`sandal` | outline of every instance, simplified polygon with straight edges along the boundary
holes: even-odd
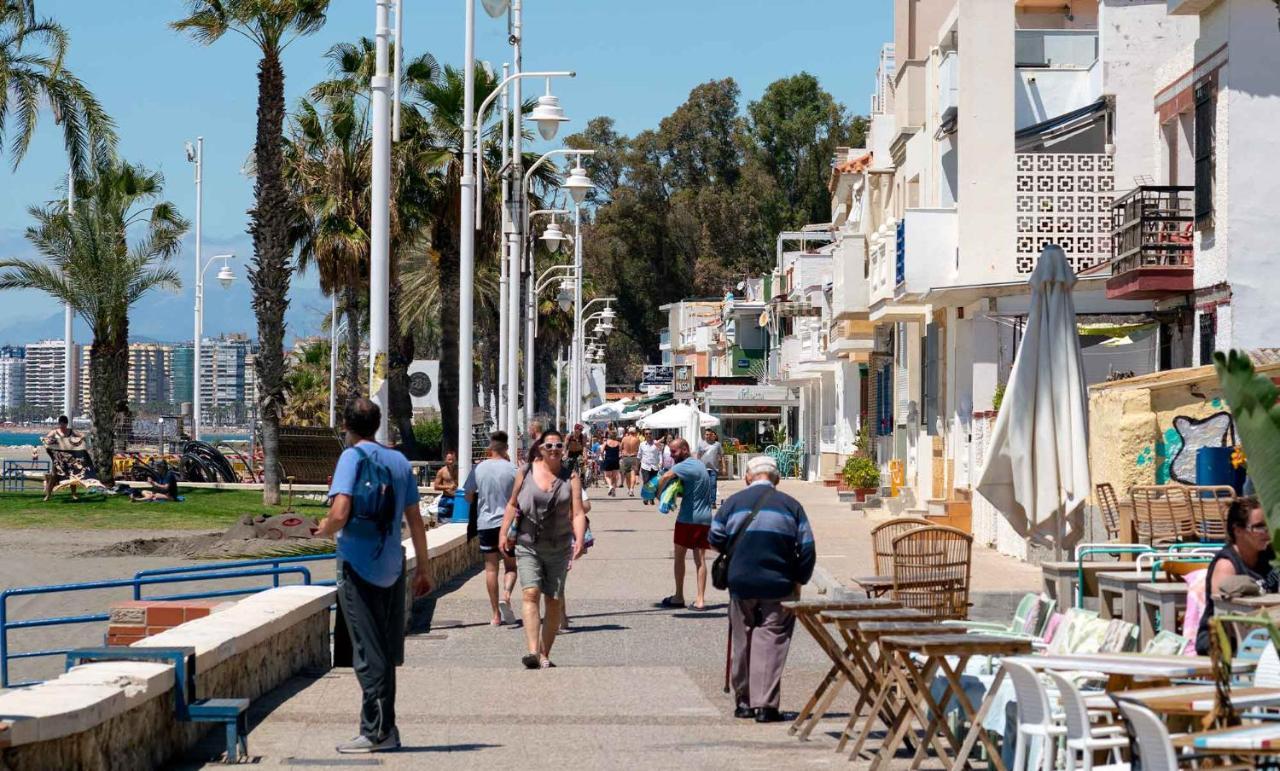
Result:
[[[541,668],[541,662],[538,654],[530,653],[524,655],[521,659],[522,664],[526,669],[535,670]]]
[[[540,662],[540,668],[543,669],[555,668],[557,666],[547,658],[543,657]]]
[[[663,598],[659,604],[660,607],[678,609],[685,607],[685,603],[676,601],[672,595],[667,597]]]

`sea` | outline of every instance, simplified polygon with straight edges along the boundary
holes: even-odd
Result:
[[[0,431],[0,447],[29,446],[39,445],[43,433]],[[221,441],[248,441],[248,435],[240,433],[210,433],[206,432],[203,437],[204,441],[214,443]]]

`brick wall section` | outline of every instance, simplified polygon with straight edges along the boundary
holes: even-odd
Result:
[[[109,624],[106,636],[106,644],[110,646],[128,646],[144,638],[170,629],[188,621],[207,616],[219,609],[233,604],[223,600],[197,600],[163,601],[134,600],[114,603],[109,607]]]

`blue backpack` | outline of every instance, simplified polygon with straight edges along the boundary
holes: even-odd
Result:
[[[373,455],[364,451],[357,444],[354,448],[360,456],[356,472],[356,477],[352,492],[352,512],[346,527],[351,528],[359,534],[367,537],[377,535],[378,543],[373,555],[375,559],[380,556],[396,516],[398,516],[393,476],[390,468],[383,464]]]

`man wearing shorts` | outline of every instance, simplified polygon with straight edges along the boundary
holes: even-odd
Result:
[[[498,538],[507,502],[510,498],[516,475],[516,467],[507,459],[508,451],[506,432],[498,431],[491,435],[486,459],[474,468],[464,487],[467,501],[476,513],[477,538],[484,562],[486,583],[492,611],[491,625],[495,626],[514,623],[516,618],[510,606],[510,602],[517,576],[515,557],[500,554],[498,550]],[[505,568],[503,596],[499,599],[498,585],[499,559]]]
[[[663,449],[662,445],[653,439],[650,430],[646,429],[643,433],[643,441],[639,449],[639,453],[641,473],[641,486],[647,486],[652,478],[658,475],[661,469]],[[651,499],[647,499],[643,501],[647,505],[652,505],[657,502]]]
[[[638,455],[641,442],[634,426],[629,426],[621,442],[620,469],[622,473],[623,483],[627,488],[630,496],[634,497],[639,475],[639,459]]]
[[[706,551],[709,547],[708,538],[713,516],[711,500],[711,483],[705,464],[692,456],[688,442],[681,437],[670,441],[669,447],[674,463],[673,468],[662,476],[658,486],[659,492],[678,478],[682,484],[683,494],[673,534],[675,593],[661,601],[661,607],[685,608],[684,594],[685,556],[691,550],[696,570],[696,598],[692,607],[697,610],[705,610],[705,592],[707,580]]]

